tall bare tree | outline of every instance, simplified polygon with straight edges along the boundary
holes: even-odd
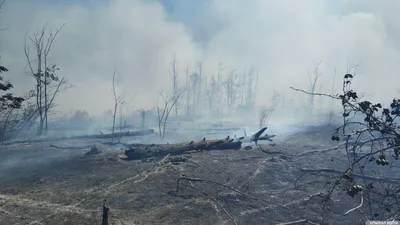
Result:
[[[117,94],[116,86],[117,86],[120,81],[120,76],[119,78],[116,74],[116,71],[114,70],[112,78],[112,91],[114,103],[113,110],[113,119],[112,130],[112,134],[116,133],[115,132],[115,126],[116,118],[118,107],[122,106],[124,103],[124,94]]]
[[[39,115],[39,121],[38,134],[41,135],[48,132],[48,115],[51,108],[55,106],[54,101],[57,95],[62,91],[70,87],[67,84],[67,79],[58,77],[55,73],[60,69],[54,64],[50,64],[49,59],[50,53],[54,42],[59,33],[65,25],[64,24],[54,32],[50,29],[47,29],[47,25],[43,26],[41,30],[33,34],[29,39],[34,48],[35,56],[32,58],[30,54],[30,47],[28,44],[26,38],[25,43],[24,51],[28,63],[29,73],[35,80],[36,104]]]
[[[214,111],[214,107],[216,99],[217,92],[218,86],[217,81],[215,78],[215,76],[211,76],[208,82],[206,82],[207,86],[206,92],[208,99],[208,103],[209,109],[212,113]]]
[[[175,105],[179,100],[182,95],[185,91],[186,90],[180,90],[176,96],[168,97],[163,91],[159,91],[159,94],[163,100],[163,108],[158,107],[157,105],[158,122],[158,126],[159,130],[160,140],[163,141],[165,136],[166,124],[168,120],[170,114]]]
[[[186,116],[189,116],[191,113],[191,103],[190,105],[191,93],[192,92],[191,89],[190,84],[191,84],[189,76],[189,69],[187,64],[186,69],[186,73],[185,71],[186,79],[186,86],[185,84],[186,88]]]
[[[196,114],[196,111],[199,104],[200,86],[200,78],[201,80],[199,73],[195,72],[191,74],[189,78],[190,78],[190,88],[191,94],[190,92],[191,102],[191,114],[192,116]]]
[[[236,101],[238,96],[238,92],[240,87],[239,75],[237,74],[235,70],[231,70],[230,74],[229,74],[224,83],[226,97],[227,109],[229,115],[235,107],[236,105]]]
[[[321,77],[321,73],[319,68],[322,62],[323,61],[317,61],[315,64],[312,75],[310,72],[308,73],[309,79],[310,88],[310,92],[313,93],[315,92],[317,83],[319,78]],[[314,95],[310,95],[309,98],[309,102],[311,114],[314,110]]]
[[[173,89],[173,96],[176,97],[179,91],[178,88],[178,82],[179,76],[177,71],[176,58],[176,54],[174,54],[172,64],[172,73]],[[174,113],[176,117],[178,115],[179,107],[179,102],[178,100],[174,106]]]

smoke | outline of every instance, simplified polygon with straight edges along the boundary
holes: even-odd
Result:
[[[182,82],[187,65],[192,72],[199,61],[203,62],[205,75],[216,75],[218,63],[223,62],[224,67],[242,70],[251,66],[256,67],[259,74],[259,86],[256,100],[258,105],[266,105],[274,89],[284,95],[286,100],[292,99],[300,104],[308,98],[292,90],[288,86],[309,89],[308,71],[312,70],[315,62],[321,59],[321,78],[316,91],[331,93],[334,69],[336,69],[335,92],[340,92],[342,75],[347,72],[346,68],[349,61],[359,64],[360,70],[354,81],[355,89],[368,95],[374,100],[390,100],[396,93],[398,87],[395,81],[400,60],[399,48],[400,28],[397,22],[400,3],[395,0],[380,1],[366,0],[307,0],[303,1],[277,0],[256,0],[250,1],[232,0],[185,1],[179,0],[152,1],[146,0],[72,1],[14,1],[8,0],[2,9],[0,26],[9,29],[0,33],[2,61],[10,70],[16,89],[21,92],[32,85],[33,79],[24,74],[26,62],[23,51],[25,34],[31,34],[47,23],[53,30],[66,22],[66,26],[54,44],[51,60],[60,67],[59,75],[67,78],[74,87],[60,95],[58,102],[58,110],[68,112],[72,109],[85,109],[92,115],[100,114],[112,107],[111,81],[114,68],[122,78],[119,91],[124,92],[128,99],[135,97],[127,109],[153,108],[157,103],[158,89],[171,89],[171,62],[175,53]],[[331,105],[329,100],[320,102],[325,106]]]

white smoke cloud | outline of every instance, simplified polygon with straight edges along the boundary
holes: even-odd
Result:
[[[10,29],[0,33],[2,61],[12,72],[17,90],[22,90],[30,85],[28,76],[23,73],[26,63],[23,52],[24,38],[26,33],[31,34],[45,24],[54,29],[66,22],[66,26],[54,44],[52,59],[61,68],[59,75],[67,78],[75,87],[60,95],[58,100],[59,110],[84,109],[93,114],[98,114],[112,107],[111,78],[114,67],[122,79],[120,87],[129,98],[137,94],[130,108],[150,108],[156,105],[157,90],[170,88],[170,62],[176,52],[179,69],[182,76],[187,64],[192,70],[196,62],[203,61],[206,75],[215,74],[218,63],[223,62],[226,67],[233,67],[241,70],[252,65],[257,68],[260,76],[257,103],[265,105],[274,88],[285,95],[285,99],[296,98],[300,102],[308,97],[290,90],[289,86],[307,89],[309,85],[307,72],[311,69],[316,60],[323,60],[320,91],[331,92],[334,68],[337,70],[335,89],[339,93],[342,75],[346,72],[346,63],[350,60],[360,63],[360,74],[354,82],[359,91],[367,93],[375,100],[388,100],[396,94],[397,69],[400,61],[400,27],[397,22],[399,18],[400,3],[395,0],[380,1],[342,0],[335,1],[321,0],[292,1],[288,0],[255,0],[251,1],[233,0],[209,0],[194,17],[190,19],[190,13],[197,9],[186,3],[185,19],[194,21],[179,21],[178,11],[173,18],[158,1],[130,0],[92,1],[86,3],[53,2],[20,0],[16,1],[8,0],[2,10],[0,26]]]

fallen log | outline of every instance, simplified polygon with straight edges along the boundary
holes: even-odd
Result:
[[[125,156],[126,154],[128,160],[134,160],[153,157],[163,157],[169,154],[172,155],[178,155],[186,153],[192,150],[201,150],[205,151],[216,150],[236,150],[241,148],[242,142],[240,141],[233,141],[233,139],[227,139],[205,140],[195,142],[175,144],[155,144],[137,147],[135,148],[131,148],[125,151]]]
[[[137,136],[141,136],[150,135],[154,133],[154,129],[149,129],[147,130],[133,131],[121,132],[117,132],[113,134],[106,134],[86,135],[81,135],[62,137],[51,137],[36,139],[17,141],[9,142],[2,144],[5,145],[17,144],[32,143],[39,143],[44,142],[61,141],[72,140],[93,139],[107,139],[124,137],[131,136],[129,137]]]

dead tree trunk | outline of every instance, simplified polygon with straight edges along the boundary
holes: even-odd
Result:
[[[191,91],[192,91],[190,87],[189,76],[189,69],[187,64],[186,71],[186,91],[187,89],[186,94],[186,116],[189,116],[191,111],[190,112],[190,107]]]
[[[102,221],[102,225],[108,225],[112,224],[110,222],[110,206],[109,208],[106,204],[106,200],[104,200],[103,207]]]
[[[322,61],[318,61],[315,66],[313,74],[313,78],[309,72],[310,91],[310,93],[315,93],[316,85],[318,80],[321,75],[321,74],[319,70],[320,64],[321,66]],[[313,113],[314,109],[314,99],[315,95],[310,95],[309,103],[310,107],[310,113]]]
[[[115,130],[116,115],[117,113],[118,106],[122,105],[123,104],[124,94],[118,95],[117,94],[116,86],[119,81],[119,78],[116,77],[116,72],[114,71],[112,79],[112,91],[114,99],[113,116],[112,130],[112,134],[114,134]]]
[[[228,139],[207,140],[203,140],[198,142],[194,142],[177,144],[148,145],[130,149],[125,151],[125,155],[127,156],[127,159],[133,160],[154,157],[163,157],[169,154],[172,155],[178,155],[186,153],[192,150],[203,150],[207,151],[214,150],[236,150],[241,148],[242,142],[227,138]]]
[[[176,56],[174,53],[174,57],[172,63],[172,71],[173,89],[173,97],[175,98],[178,94],[178,74],[176,68]],[[178,114],[179,106],[179,102],[176,102],[175,106],[174,104],[174,113],[176,117]]]

